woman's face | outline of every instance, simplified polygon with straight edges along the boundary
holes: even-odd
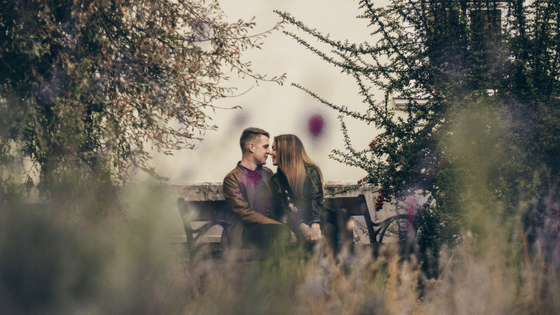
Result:
[[[275,167],[276,166],[278,165],[277,154],[277,149],[276,145],[277,145],[275,141],[274,141],[271,148],[270,153],[270,154],[272,158],[272,163]]]

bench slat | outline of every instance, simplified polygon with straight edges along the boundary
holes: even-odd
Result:
[[[196,221],[200,221],[223,220],[228,221],[231,217],[232,211],[229,206],[225,200],[215,200],[213,201],[191,201],[185,202],[190,216],[189,219]]]

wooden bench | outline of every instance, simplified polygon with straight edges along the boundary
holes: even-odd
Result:
[[[225,200],[205,201],[185,201],[184,198],[178,198],[177,202],[179,210],[183,223],[187,240],[186,245],[187,250],[191,260],[201,248],[206,245],[210,245],[214,257],[219,256],[224,246],[230,246],[232,242],[232,227],[235,215]],[[214,226],[222,226],[222,233],[219,238],[207,239],[208,233]],[[192,227],[197,224],[197,228]]]
[[[232,244],[232,226],[236,216],[225,200],[205,201],[186,201],[182,198],[178,198],[177,202],[180,214],[183,222],[187,240],[186,247],[191,258],[198,252],[201,247],[210,243],[216,249],[213,256],[219,256],[221,251]],[[370,244],[381,244],[390,225],[401,220],[407,220],[411,223],[411,218],[407,215],[396,215],[379,222],[372,221],[364,195],[362,194],[356,197],[328,197],[324,199],[325,206],[335,213],[337,222],[331,222],[339,226],[339,233],[344,234],[338,239],[343,239],[348,238],[352,241],[352,231],[346,231],[348,220],[353,216],[363,216],[366,224]],[[212,240],[204,239],[212,227],[217,225],[223,228],[221,236]],[[192,228],[195,221],[201,225],[196,228]]]
[[[380,222],[373,222],[367,204],[364,194],[361,194],[356,197],[339,197],[325,198],[324,201],[325,207],[336,213],[336,217],[338,221],[338,225],[344,229],[346,224],[342,225],[342,223],[347,223],[351,216],[363,216],[368,233],[370,244],[381,244],[389,227],[393,223],[398,223],[402,220],[406,220],[412,223],[412,218],[408,215],[399,214],[390,217]],[[353,231],[346,231],[350,235]],[[346,233],[343,230],[342,233]]]

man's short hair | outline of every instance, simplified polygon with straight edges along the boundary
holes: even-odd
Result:
[[[260,135],[263,135],[269,138],[271,138],[270,137],[269,133],[262,129],[253,127],[249,127],[251,128],[246,128],[243,132],[240,139],[240,145],[242,152],[246,152],[247,151],[248,143],[253,141],[257,139]]]

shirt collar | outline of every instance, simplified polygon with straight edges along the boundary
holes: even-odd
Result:
[[[261,171],[263,166],[262,165],[258,165],[256,169],[254,170],[252,170],[242,165],[241,166],[241,162],[238,162],[238,165],[239,167],[247,172],[259,172]]]

